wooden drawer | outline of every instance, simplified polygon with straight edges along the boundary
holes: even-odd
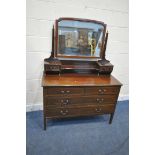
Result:
[[[69,107],[80,106],[84,106],[88,105],[86,106],[96,105],[113,104],[115,103],[117,99],[117,95],[97,95],[99,96],[94,96],[88,97],[90,96],[80,97],[73,97],[75,98],[67,97],[59,97],[47,96],[45,100],[45,106],[62,107]]]
[[[85,97],[84,96],[83,101],[86,105],[87,104],[92,105],[90,104],[98,105],[113,104],[115,103],[117,99],[117,95],[113,95],[109,94],[111,95],[101,95],[103,96],[99,95],[97,95],[93,96],[95,95],[91,96]]]
[[[61,117],[67,117],[78,116],[93,115],[99,115],[109,113],[113,113],[114,111],[115,106],[113,105],[104,105],[106,106],[101,106],[87,107],[71,108],[51,108],[53,107],[49,108],[50,107],[46,108],[45,107],[46,117],[58,118]]]
[[[69,96],[76,95],[80,95],[84,94],[84,89],[83,88],[73,87],[50,87],[48,88],[49,87],[45,88],[45,95],[56,96],[54,95],[63,96]]]
[[[96,95],[111,94],[118,94],[120,89],[120,87],[89,87],[85,88],[85,94],[94,95],[92,94]]]
[[[70,105],[72,106],[73,105],[82,105],[83,101],[84,100],[80,97],[73,97],[75,98],[67,97],[57,97],[47,96],[45,100],[45,106],[61,107],[71,106]]]
[[[60,69],[61,68],[57,65],[45,65],[45,70],[48,71],[59,71]]]

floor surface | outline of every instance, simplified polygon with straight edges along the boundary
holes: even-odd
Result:
[[[47,125],[47,129],[45,132],[43,129],[43,111],[27,112],[27,117],[26,121],[27,125],[27,155],[128,155],[129,153],[128,128],[129,130],[129,101],[122,101],[118,102],[115,114],[113,119],[113,123],[110,125],[108,124],[109,116],[110,115],[106,115],[94,117],[78,118],[74,119],[56,120],[55,121],[49,120]]]

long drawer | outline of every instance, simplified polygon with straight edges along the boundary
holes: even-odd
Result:
[[[97,105],[114,104],[115,103],[117,99],[117,95],[101,95],[103,96],[97,95],[93,95],[95,96],[90,96],[76,97],[72,98],[74,97],[59,97],[47,96],[45,100],[45,106],[62,107],[69,107],[80,106],[84,106],[89,105],[89,106],[93,105]]]
[[[87,107],[71,108],[54,108],[50,107],[46,108],[45,107],[46,117],[54,117],[52,118],[57,117],[55,118],[63,117],[78,116],[93,115],[99,115],[109,113],[113,113],[114,111],[115,105],[105,105],[103,106],[99,106]]]

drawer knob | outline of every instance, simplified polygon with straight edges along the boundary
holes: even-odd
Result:
[[[61,92],[62,94],[69,93],[71,92],[68,90],[66,91],[62,90]]]
[[[65,93],[66,92],[62,90],[61,93]]]
[[[98,98],[96,99],[98,103],[101,103],[105,100],[102,98],[100,99]]]
[[[59,112],[63,115],[66,115],[68,112],[68,110],[62,110]]]
[[[101,94],[103,94],[103,91],[104,90],[100,89],[97,91]]]
[[[101,110],[103,109],[99,108],[94,109],[97,111],[95,112],[101,112]]]
[[[99,91],[98,89],[99,93],[104,94],[102,93],[107,91],[108,90],[104,89],[99,89]]]
[[[61,101],[63,105],[67,105],[69,102],[69,100],[67,99],[65,100],[61,100]]]

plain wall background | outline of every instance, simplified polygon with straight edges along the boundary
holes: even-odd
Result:
[[[91,19],[100,20],[106,23],[109,32],[109,36],[106,53],[106,58],[114,65],[114,69],[112,73],[115,77],[119,79],[123,84],[121,90],[119,99],[127,99],[129,93],[128,89],[129,85],[128,78],[129,77],[128,70],[128,50],[129,52],[128,45],[128,0],[27,0],[27,19],[26,23],[27,28],[26,37],[26,56],[27,66],[26,70],[27,96],[27,111],[41,109],[43,100],[42,97],[42,92],[41,81],[43,70],[43,59],[50,56],[52,41],[52,27],[54,20],[60,17],[69,17],[86,18]]]

